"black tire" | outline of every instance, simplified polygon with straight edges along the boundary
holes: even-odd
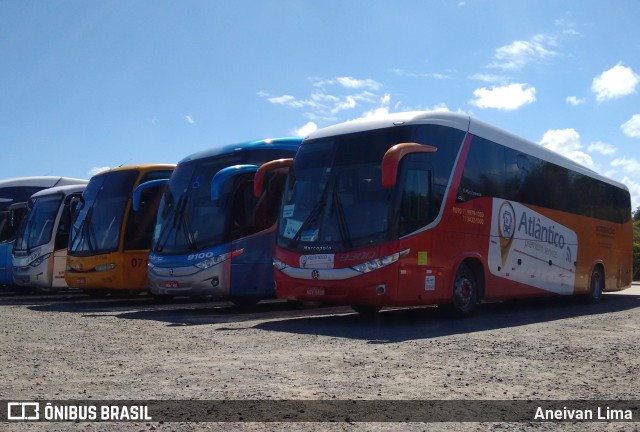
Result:
[[[59,288],[55,287],[35,287],[34,289],[33,287],[33,292],[40,294],[55,294],[59,292]]]
[[[89,297],[98,299],[99,298],[105,298],[111,294],[109,289],[83,289],[82,291],[89,296]]]
[[[240,308],[249,308],[254,307],[258,303],[260,299],[259,298],[251,297],[235,297],[230,299],[233,304]]]
[[[379,313],[378,312],[383,308],[379,306],[361,305],[351,305],[352,309],[356,312],[365,317],[372,317],[377,315]]]
[[[174,298],[174,296],[170,295],[155,294],[149,291],[148,293],[151,298],[155,301],[159,303],[170,303]]]
[[[457,317],[466,317],[472,314],[476,308],[478,300],[478,294],[479,286],[475,274],[466,264],[462,263],[459,267],[455,277],[452,289],[453,289],[453,300],[451,307],[453,314]]]
[[[600,302],[602,298],[602,294],[604,290],[605,285],[603,272],[600,267],[595,267],[592,271],[590,279],[590,287],[589,292],[586,296],[586,302],[590,304],[595,304]]]

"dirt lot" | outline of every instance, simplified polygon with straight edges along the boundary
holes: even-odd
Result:
[[[201,303],[185,301],[160,305],[145,296],[131,299],[91,299],[78,293],[22,296],[9,293],[0,294],[0,400],[124,399],[347,399],[351,400],[440,399],[640,399],[640,383],[638,362],[640,325],[640,285],[619,293],[606,294],[600,305],[587,305],[563,299],[484,305],[476,316],[463,320],[450,319],[433,307],[383,311],[377,319],[367,321],[343,307],[298,310],[287,303],[269,302],[247,312],[225,303]],[[556,424],[550,423],[229,423],[142,423],[3,423],[12,430],[231,430],[530,430],[638,430],[639,423]]]

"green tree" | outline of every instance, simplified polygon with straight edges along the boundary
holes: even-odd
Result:
[[[640,280],[640,206],[633,212],[633,256],[634,280]]]

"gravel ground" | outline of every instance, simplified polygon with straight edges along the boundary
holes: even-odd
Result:
[[[476,315],[464,320],[450,319],[435,307],[386,310],[370,321],[343,307],[299,309],[283,302],[266,302],[247,312],[225,303],[179,302],[159,305],[146,296],[127,299],[91,299],[78,293],[21,296],[11,293],[0,294],[0,400],[204,399],[382,400],[499,399],[640,399],[638,355],[640,326],[640,285],[618,293],[606,294],[600,305],[587,305],[568,299],[523,301],[484,305]],[[152,421],[132,423],[0,423],[2,430],[264,430],[523,430],[640,430],[640,423],[403,423],[160,423]]]

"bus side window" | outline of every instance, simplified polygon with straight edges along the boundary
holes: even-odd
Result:
[[[433,198],[433,172],[429,164],[426,163],[427,157],[415,154],[417,155],[408,155],[402,163],[403,179],[403,188],[400,199],[399,228],[399,235],[403,236],[424,227],[434,219],[437,206]]]
[[[68,248],[70,228],[71,222],[71,213],[69,205],[64,205],[58,226],[55,236],[54,250],[56,251]]]
[[[140,208],[138,212],[131,210],[127,220],[124,243],[125,250],[138,250],[149,249],[151,246],[157,211],[165,185],[152,187],[143,191],[140,198]]]
[[[232,241],[247,236],[254,232],[250,216],[255,210],[257,200],[253,195],[253,179],[248,176],[241,176],[237,182],[232,194],[230,204],[229,225],[229,240]]]
[[[264,190],[260,198],[256,199],[253,195],[253,178],[245,178],[240,181],[234,192],[231,203],[230,221],[231,225],[230,232],[230,241],[253,234],[271,227],[276,221],[279,213],[285,179],[286,175],[278,173],[268,173]]]
[[[505,167],[505,151],[504,147],[498,144],[480,137],[475,136],[472,141],[470,150],[466,160],[464,170],[457,196],[457,202],[465,202],[476,198],[487,197],[497,197],[502,198],[506,196]]]

